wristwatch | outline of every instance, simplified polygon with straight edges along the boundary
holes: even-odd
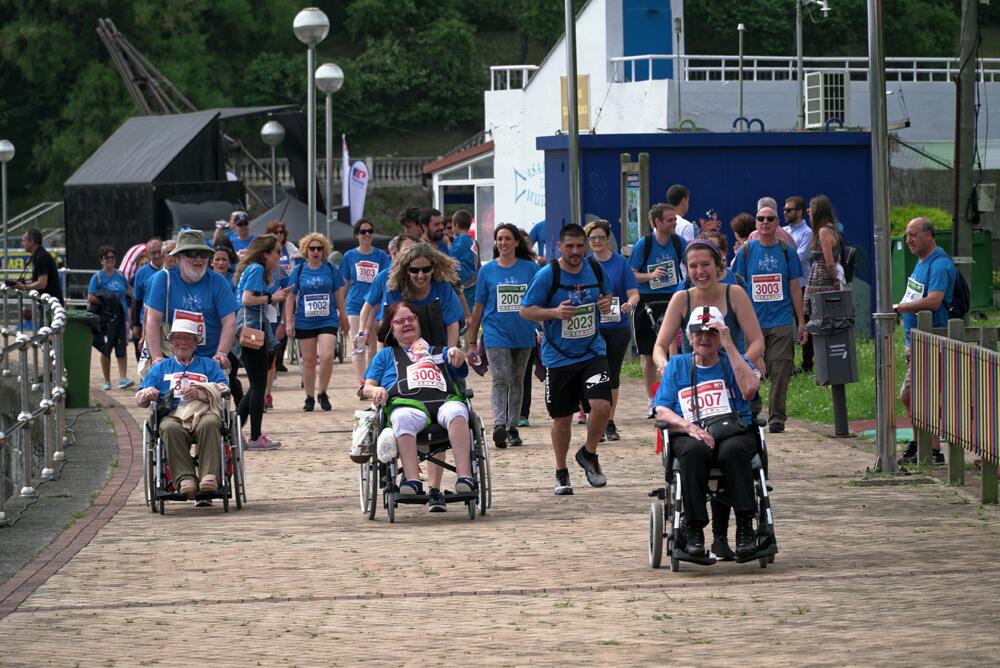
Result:
[[[266,302],[267,304],[271,304],[272,302],[272,294],[270,293],[266,293]]]

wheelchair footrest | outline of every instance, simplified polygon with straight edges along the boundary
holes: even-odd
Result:
[[[769,556],[778,553],[777,544],[769,539],[762,544],[761,544],[755,552],[749,555],[743,556],[737,555],[736,562],[739,563],[745,563]]]
[[[218,491],[209,493],[199,492],[195,494],[194,501],[202,501],[227,498],[228,494],[225,488],[220,487]],[[177,492],[169,492],[157,491],[155,495],[156,500],[177,501],[190,501],[185,495]]]
[[[408,494],[404,495],[397,491],[393,493],[393,498],[397,504],[426,504],[429,498],[429,494]],[[443,493],[447,503],[463,503],[467,501],[478,499],[479,494],[478,491],[467,493],[457,493],[449,491],[444,491]]]
[[[670,555],[671,558],[681,561],[706,566],[714,565],[717,561],[716,558],[707,553],[702,557],[698,557],[680,549],[672,549]]]
[[[667,491],[666,488],[656,488],[658,489],[651,490],[648,494],[649,497],[653,497],[657,498],[661,500],[665,500]]]

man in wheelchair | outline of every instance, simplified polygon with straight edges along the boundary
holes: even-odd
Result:
[[[726,500],[735,512],[737,520],[736,539],[738,558],[754,553],[755,537],[752,521],[755,509],[754,481],[751,461],[757,450],[757,439],[752,429],[749,403],[760,387],[759,372],[738,352],[720,311],[713,306],[696,308],[689,320],[686,332],[693,346],[693,353],[671,356],[655,398],[657,422],[666,424],[670,433],[669,446],[681,465],[682,497],[686,522],[687,552],[697,558],[705,555],[704,527],[709,523],[706,505],[711,469],[715,466],[723,472]]]
[[[412,307],[406,302],[398,302],[386,307],[380,331],[386,346],[376,354],[365,373],[364,395],[380,407],[384,406],[396,441],[406,480],[399,488],[402,495],[423,495],[423,486],[419,479],[419,461],[416,442],[417,434],[436,423],[447,430],[458,476],[455,485],[455,493],[466,494],[476,491],[476,484],[472,474],[469,410],[453,378],[467,376],[468,369],[463,352],[457,347],[431,348],[422,337],[419,320]],[[438,465],[430,468],[430,488],[428,496],[428,511],[441,512],[446,509],[445,498],[440,489],[443,470]]]
[[[198,325],[194,321],[178,318],[173,321],[169,337],[175,356],[161,360],[150,369],[135,397],[138,407],[148,407],[152,402],[169,401],[169,413],[159,420],[160,434],[167,451],[167,461],[176,489],[190,500],[194,499],[197,492],[212,493],[218,491],[221,472],[219,444],[222,425],[221,407],[228,389],[227,378],[214,358],[194,355],[199,342]],[[195,470],[193,453],[197,457],[198,471]]]

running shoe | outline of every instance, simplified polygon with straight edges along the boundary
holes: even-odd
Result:
[[[530,426],[529,421],[527,417],[522,417],[518,420],[517,427],[519,428],[524,427],[528,427]]]
[[[107,391],[111,389],[112,385],[110,382],[105,382],[100,385],[100,389],[104,391]]]
[[[716,535],[711,546],[711,551],[718,561],[730,561],[735,560],[736,554],[729,545],[727,537],[725,536]]]
[[[581,448],[576,452],[575,459],[584,471],[589,484],[594,487],[604,487],[607,483],[607,478],[603,473],[596,453],[591,453],[586,450],[585,446],[581,446]]]
[[[605,437],[607,441],[620,441],[620,435],[613,420],[609,420],[606,429],[605,433]]]
[[[917,444],[915,440],[911,440],[898,462],[900,465],[907,464],[916,464],[918,460]]]
[[[118,389],[121,390],[126,389],[130,387],[135,383],[132,379],[125,378],[121,378],[118,384]]]
[[[556,482],[554,492],[555,495],[573,495],[573,489],[571,483],[568,469],[565,468],[557,470],[555,476]]]
[[[943,465],[945,462],[945,457],[941,449],[932,449],[932,464]]]
[[[646,418],[651,419],[655,417],[655,410],[653,400],[649,398],[648,405],[648,410]]]
[[[249,441],[245,445],[243,449],[253,451],[267,451],[277,449],[281,447],[281,443],[278,441],[273,441],[263,434],[258,439]]]
[[[317,396],[321,409],[325,411],[329,411],[332,410],[332,406],[328,396],[326,392],[320,392]]]
[[[507,431],[504,425],[495,425],[492,436],[494,445],[497,448],[503,449],[507,447]]]
[[[587,420],[587,415],[584,411],[579,411],[576,417],[577,424],[586,424]]]
[[[523,445],[523,441],[519,435],[517,428],[512,428],[507,431],[506,441],[509,446],[514,447],[518,447]]]
[[[269,411],[273,409],[273,399],[271,394],[266,394],[264,401],[264,410]]]
[[[431,487],[429,490],[427,505],[428,512],[435,513],[446,512],[446,500],[440,489]]]
[[[466,494],[474,492],[477,487],[475,481],[472,477],[465,476],[461,476],[457,478],[455,485],[455,492],[458,494]]]
[[[313,412],[315,405],[315,400],[312,396],[307,396],[304,403],[303,407],[303,411],[308,412]]]
[[[783,433],[785,430],[785,424],[778,420],[770,422],[769,427],[769,433]]]

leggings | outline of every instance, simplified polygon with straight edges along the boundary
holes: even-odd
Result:
[[[502,426],[508,429],[516,428],[522,403],[523,379],[532,348],[517,349],[497,348],[485,348],[490,368],[492,383],[491,398],[494,426]]]
[[[532,347],[529,351],[528,362],[523,374],[522,397],[521,402],[520,417],[526,419],[529,417],[532,394],[532,388],[534,367],[537,359],[537,347]]]
[[[228,377],[231,394],[233,399],[234,405],[238,407],[242,401],[244,395],[243,388],[238,376],[238,371],[241,365],[238,357],[231,352],[227,354],[230,367]]]
[[[249,382],[249,388],[239,405],[239,415],[245,425],[248,414],[250,416],[251,428],[251,440],[256,440],[260,437],[268,370],[274,357],[274,351],[267,351],[266,346],[257,350],[242,348],[242,362],[247,374]]]

